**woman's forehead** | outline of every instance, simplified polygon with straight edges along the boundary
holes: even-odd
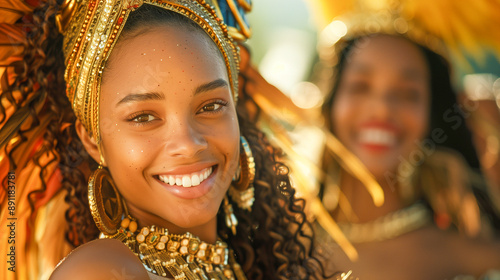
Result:
[[[208,83],[218,80],[222,80],[229,85],[227,70],[224,60],[221,55],[216,55],[217,49],[210,46],[211,42],[210,38],[192,33],[187,33],[174,28],[162,29],[147,32],[123,42],[121,46],[117,47],[109,64],[109,69],[105,70],[102,82],[102,95],[118,92],[126,94],[161,93],[167,96],[171,92],[185,91],[187,93],[194,93],[199,85]]]
[[[420,80],[425,78],[428,74],[427,62],[423,53],[416,45],[403,38],[392,36],[382,35],[378,35],[360,39],[355,45],[353,49],[348,53],[346,70],[349,72],[364,74],[379,71],[382,69],[399,73],[401,77],[413,80]]]

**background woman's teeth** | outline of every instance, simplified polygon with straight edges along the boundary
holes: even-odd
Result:
[[[369,143],[388,145],[392,145],[396,142],[395,136],[392,132],[376,129],[367,129],[362,131],[360,135],[360,139],[362,142]]]
[[[175,179],[175,184],[179,186],[183,185],[182,184],[182,179],[178,177],[178,178]]]

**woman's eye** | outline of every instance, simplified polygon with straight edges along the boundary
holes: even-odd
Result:
[[[403,90],[399,90],[397,94],[397,99],[402,102],[414,103],[418,103],[420,100],[420,96],[418,90],[410,89],[401,89]]]
[[[217,112],[223,109],[223,107],[227,105],[227,102],[223,101],[218,101],[214,102],[204,105],[199,112],[201,113],[206,112]]]
[[[348,91],[352,93],[361,93],[366,92],[369,90],[369,86],[367,83],[363,82],[355,82],[348,84],[347,87],[346,87]]]
[[[144,124],[152,121],[156,119],[156,118],[154,115],[145,113],[143,113],[136,116],[132,116],[129,120],[131,122],[138,124]]]

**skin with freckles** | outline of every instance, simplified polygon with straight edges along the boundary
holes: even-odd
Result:
[[[185,27],[171,26],[159,26],[152,28],[139,30],[136,36],[123,40],[113,51],[102,81],[100,101],[100,125],[102,141],[102,153],[105,163],[132,216],[138,219],[140,226],[156,225],[168,228],[170,232],[182,234],[188,231],[208,242],[216,242],[216,213],[236,171],[239,153],[239,130],[234,103],[224,60],[209,38],[200,31],[185,30]],[[95,144],[89,143],[87,150],[95,160],[99,162],[99,153]],[[172,176],[178,183],[164,181]],[[189,187],[197,180],[203,181],[198,185]],[[191,181],[193,175],[198,178]],[[201,180],[206,174],[208,178]]]
[[[424,138],[427,133],[429,118],[430,86],[426,60],[422,52],[413,44],[402,38],[386,36],[376,36],[365,41],[362,45],[358,44],[349,55],[349,61],[344,69],[331,113],[331,120],[334,133],[367,167],[378,180],[384,179],[384,173],[389,170],[395,173],[401,157],[407,157],[411,151],[417,147],[416,143]]]

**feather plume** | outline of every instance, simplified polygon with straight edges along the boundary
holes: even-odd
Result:
[[[480,61],[484,60],[484,53],[487,48],[500,55],[500,16],[500,0],[481,0],[464,2],[451,0],[350,0],[342,1],[320,0],[308,0],[319,17],[317,21],[319,28],[323,28],[333,20],[343,18],[351,25],[359,25],[375,14],[388,13],[392,15],[394,19],[403,19],[407,21],[409,27],[406,33],[418,43],[428,47],[429,43],[422,35],[420,39],[414,39],[411,34],[426,34],[441,41],[451,57],[461,63],[466,63],[465,55],[470,55]],[[393,20],[387,24],[393,24]],[[435,50],[434,46],[429,48]]]

